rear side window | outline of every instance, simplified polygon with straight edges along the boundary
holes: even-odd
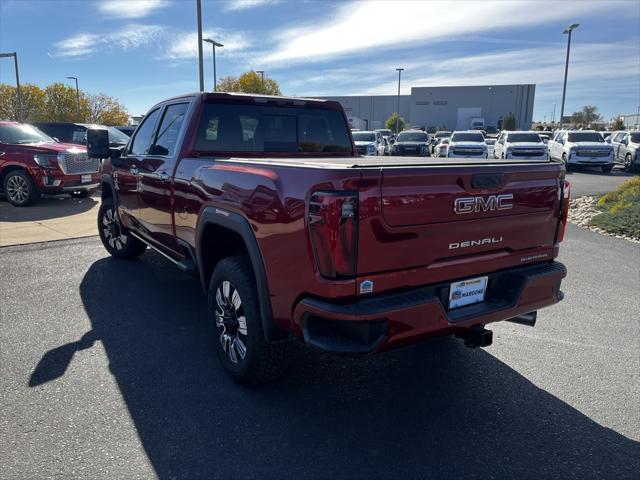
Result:
[[[159,127],[152,153],[156,155],[172,156],[174,154],[180,132],[188,106],[187,102],[178,104],[169,105],[166,109]]]
[[[139,127],[133,140],[130,148],[129,153],[133,155],[146,155],[149,151],[153,140],[153,136],[160,110],[157,109],[146,115],[142,123]]]
[[[344,117],[340,111],[294,107],[278,107],[262,105],[205,104],[196,139],[195,150],[203,152],[239,152],[340,153],[351,153],[352,147]]]

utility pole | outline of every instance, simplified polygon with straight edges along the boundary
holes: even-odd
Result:
[[[81,122],[82,120],[80,112],[81,107],[80,106],[80,97],[78,83],[78,77],[68,76],[67,79],[71,79],[75,80],[76,91],[77,101],[77,121]]]
[[[572,31],[580,25],[578,24],[572,24],[563,31],[564,34],[568,34],[568,38],[566,58],[564,80],[563,91],[561,108],[560,121],[560,130],[563,126],[563,121],[565,102],[567,81],[569,60],[570,50]]]
[[[17,52],[12,52],[8,53],[0,53],[0,58],[10,57],[14,58],[15,71],[16,79],[17,107],[17,120],[22,123],[23,119],[23,108],[19,77],[19,73],[17,56]]]
[[[400,92],[401,76],[401,72],[405,69],[403,68],[397,68],[398,74],[398,84],[397,105],[397,110],[396,129],[396,133],[399,133],[399,129],[400,109]]]
[[[261,75],[261,85],[263,95],[265,93],[264,82],[264,71],[260,70],[255,72],[258,73]]]
[[[198,51],[199,73],[199,86],[200,92],[204,92],[204,84],[203,61],[202,36],[202,23],[201,4],[201,0],[196,0],[197,14],[198,41]]]
[[[552,122],[553,125],[555,122],[556,103],[555,101],[553,104]]]

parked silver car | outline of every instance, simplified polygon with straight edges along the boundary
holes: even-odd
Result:
[[[614,162],[623,164],[626,171],[630,171],[636,168],[640,167],[640,157],[639,153],[640,147],[640,131],[619,131],[613,133],[610,138],[610,142],[613,148],[614,158]]]

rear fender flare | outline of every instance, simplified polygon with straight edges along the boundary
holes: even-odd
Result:
[[[273,342],[283,339],[284,333],[274,325],[266,272],[259,247],[253,230],[246,218],[237,213],[227,211],[213,206],[209,206],[203,209],[200,215],[196,229],[196,257],[197,267],[203,289],[207,293],[209,280],[205,273],[203,254],[204,245],[202,239],[207,225],[212,224],[232,231],[240,235],[246,246],[255,277],[264,335],[267,342]]]

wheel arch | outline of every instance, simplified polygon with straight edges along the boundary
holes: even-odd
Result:
[[[4,181],[7,175],[12,171],[21,170],[28,174],[31,178],[35,181],[32,176],[28,169],[24,166],[19,164],[11,164],[4,167],[0,172],[0,188],[4,188]]]
[[[266,341],[273,342],[286,338],[286,334],[279,328],[274,325],[268,286],[268,281],[262,257],[257,241],[250,224],[244,217],[239,214],[210,206],[205,208],[200,215],[196,229],[196,263],[203,290],[207,292],[212,272],[219,261],[227,257],[240,254],[246,254],[250,261],[255,278],[260,309],[262,326]]]

